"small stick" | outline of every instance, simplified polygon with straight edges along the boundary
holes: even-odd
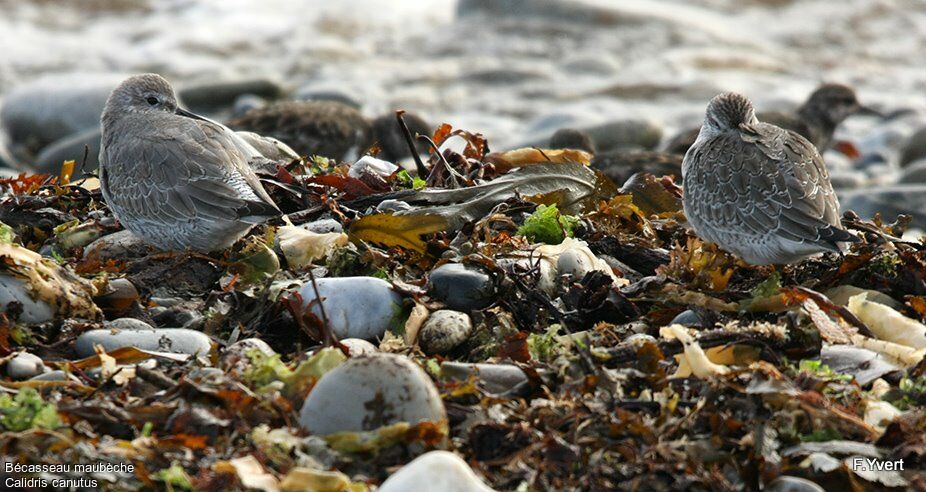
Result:
[[[403,132],[407,144],[415,161],[417,172],[420,178],[424,178],[428,173],[427,169],[422,162],[414,143],[414,141],[410,131],[407,125],[404,121],[403,115],[405,114],[405,110],[396,110],[396,118]]]
[[[340,347],[340,345],[334,333],[330,328],[328,320],[321,295],[320,294],[314,274],[309,267],[309,274],[322,319],[324,332],[323,334],[324,338],[324,343],[328,346]]]

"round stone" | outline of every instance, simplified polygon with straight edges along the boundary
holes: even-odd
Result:
[[[415,424],[426,421],[439,422],[446,420],[446,413],[438,391],[431,380],[423,370],[404,356],[385,353],[377,353],[352,358],[323,376],[308,395],[300,413],[300,425],[314,434],[322,436],[340,432],[352,432],[369,431],[402,422]]]
[[[447,263],[432,270],[429,277],[429,291],[432,296],[446,304],[452,309],[463,311],[486,308],[493,302],[495,291],[492,279],[482,268],[458,263]]]
[[[430,314],[418,335],[418,344],[426,354],[441,354],[449,352],[467,339],[473,331],[472,322],[467,314],[451,310],[439,310]]]

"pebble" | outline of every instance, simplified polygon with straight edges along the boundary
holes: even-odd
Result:
[[[242,374],[251,366],[251,359],[248,354],[255,350],[267,356],[275,355],[276,353],[267,343],[260,339],[256,338],[247,338],[238,341],[226,347],[222,353],[220,363],[220,367],[231,374]]]
[[[80,335],[76,340],[75,351],[79,357],[87,357],[95,354],[94,345],[101,345],[105,351],[110,352],[123,347],[135,347],[142,350],[194,355],[208,355],[212,348],[212,341],[208,336],[198,331],[176,328],[141,328],[139,329],[125,329],[119,330],[103,329],[91,330]]]
[[[6,362],[6,371],[8,376],[15,380],[23,380],[35,377],[45,372],[46,368],[41,358],[33,354],[26,352],[22,352]]]
[[[236,98],[232,106],[232,117],[235,118],[243,115],[252,109],[261,108],[267,105],[267,101],[265,98],[252,94],[249,93],[240,95]]]
[[[7,309],[7,307],[12,301],[21,304],[22,311],[18,318],[20,322],[28,324],[38,324],[50,321],[54,318],[54,309],[47,303],[43,301],[34,299],[25,288],[23,281],[19,278],[7,275],[0,275],[0,308],[4,313]]]
[[[138,291],[135,287],[129,280],[123,278],[111,279],[107,284],[106,288],[95,297],[94,301],[107,317],[114,317],[126,314],[135,304],[139,297]]]
[[[824,345],[820,354],[821,362],[837,373],[852,375],[860,386],[864,386],[888,373],[903,370],[903,366],[878,353],[864,348],[847,345]]]
[[[352,164],[348,171],[348,177],[359,178],[366,174],[370,174],[382,178],[388,177],[400,168],[396,165],[387,161],[375,158],[371,156],[365,156]]]
[[[49,371],[30,378],[29,381],[73,381],[78,383],[82,382],[75,376],[69,374],[62,370],[52,370],[54,371]]]
[[[110,93],[125,77],[121,74],[110,74],[66,73],[48,75],[15,87],[5,95],[0,114],[0,128],[7,134],[11,151],[17,159],[24,163],[30,163],[41,149],[54,142],[84,130],[99,128],[100,115]]]
[[[329,326],[339,339],[351,338],[374,339],[380,338],[392,325],[395,317],[401,310],[402,300],[389,283],[381,279],[370,277],[343,277],[316,279],[319,294],[323,299],[323,303]],[[312,283],[308,282],[299,290],[304,302],[303,306],[307,306],[317,299]],[[318,303],[314,303],[311,308],[314,315],[321,319],[321,311]]]
[[[371,354],[378,352],[378,348],[367,340],[355,338],[348,338],[338,341],[348,349],[349,354],[353,357]]]
[[[472,332],[473,328],[471,320],[467,314],[451,310],[439,310],[430,314],[420,331],[418,337],[418,344],[427,355],[444,354],[452,350],[463,342],[468,339]]]
[[[900,183],[926,183],[926,159],[921,159],[916,161],[910,162],[907,166],[903,168],[900,176],[897,181]]]
[[[782,475],[767,484],[765,490],[767,492],[824,492],[824,488],[814,482],[804,478],[791,476]]]
[[[703,327],[703,322],[699,316],[692,310],[685,310],[674,317],[668,325],[677,324],[689,327]]]
[[[104,262],[108,260],[113,259],[125,261],[125,260],[143,257],[154,250],[140,238],[136,236],[127,230],[122,230],[102,237],[92,242],[84,248],[83,258],[86,259],[94,256],[99,260]]]
[[[128,317],[124,317],[109,321],[104,322],[104,328],[111,330],[153,330],[154,328],[150,324],[138,319]]]
[[[900,151],[899,162],[902,167],[926,157],[926,127],[923,127],[913,133],[907,140],[902,147]]]
[[[653,149],[658,145],[662,137],[662,129],[653,123],[642,120],[618,120],[583,129],[592,139],[598,152],[602,153],[610,151],[632,148]]]
[[[494,284],[489,274],[479,267],[460,263],[447,263],[436,268],[429,273],[429,293],[434,297],[447,305],[452,309],[462,311],[469,311],[487,307],[493,302],[495,295]]]
[[[463,459],[450,451],[436,450],[424,454],[413,460],[389,477],[379,488],[379,492],[398,492],[436,490],[447,492],[491,492],[495,489],[486,486],[483,482]]]
[[[853,210],[864,219],[872,219],[875,214],[880,212],[884,221],[891,222],[899,214],[909,214],[914,217],[910,225],[926,230],[926,216],[920,212],[926,208],[926,184],[899,184],[862,189],[844,193],[839,197],[842,211]]]
[[[387,199],[379,203],[375,209],[379,212],[400,212],[405,211],[412,210],[414,207],[406,202],[400,200],[392,199]]]
[[[438,422],[447,420],[446,413],[438,391],[431,380],[423,370],[404,356],[385,353],[379,353],[354,357],[322,376],[307,397],[300,413],[301,426],[316,435],[324,436],[339,432],[354,432],[369,431],[401,422],[407,422],[413,425],[425,421]]]
[[[100,163],[98,159],[101,142],[101,132],[99,128],[91,128],[86,130],[64,137],[43,148],[34,160],[31,167],[39,173],[59,174],[64,162],[68,160],[75,160],[74,178],[82,176],[80,172],[81,167],[89,171],[96,169]],[[86,161],[83,159],[86,154]]]
[[[302,227],[311,232],[319,234],[332,233],[339,233],[343,232],[343,227],[340,222],[334,219],[321,219],[301,225]]]
[[[178,92],[180,101],[195,112],[208,112],[232,106],[241,94],[248,94],[271,99],[279,98],[284,92],[282,87],[274,81],[262,79],[245,80],[211,83],[181,88]]]
[[[458,381],[465,381],[475,373],[478,379],[484,383],[484,387],[488,392],[497,394],[508,392],[520,384],[528,381],[527,375],[517,366],[509,364],[473,363],[452,362],[448,361],[441,364],[441,377]]]

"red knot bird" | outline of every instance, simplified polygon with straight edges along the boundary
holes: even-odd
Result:
[[[698,236],[736,254],[748,263],[760,265],[792,263],[809,256],[826,251],[840,252],[839,243],[857,241],[856,237],[840,227],[838,202],[819,152],[809,141],[797,133],[758,120],[751,102],[739,93],[724,93],[715,97],[708,105],[705,119],[697,139],[685,155],[682,167],[685,215]]]
[[[165,250],[192,250],[206,252],[227,248],[246,234],[255,225],[282,214],[263,188],[249,164],[259,153],[248,143],[225,126],[180,108],[169,81],[156,74],[145,74],[127,78],[109,95],[101,119],[100,181],[104,199],[124,227],[150,244]]]
[[[813,91],[806,101],[794,113],[780,112],[763,112],[758,114],[759,120],[796,132],[806,138],[822,153],[831,146],[835,130],[848,117],[854,115],[866,115],[881,116],[881,113],[860,103],[853,89],[845,85],[833,83],[823,84]],[[699,129],[689,129],[675,136],[666,144],[666,151],[683,155],[692,144],[699,134]]]
[[[317,155],[338,160],[353,160],[365,153],[375,142],[380,148],[379,158],[394,162],[411,155],[403,133],[393,113],[370,120],[354,107],[335,101],[283,101],[263,107],[255,108],[227,123],[232,129],[249,131],[276,138],[290,146],[301,155],[308,156]],[[430,127],[421,117],[407,113],[404,118],[412,134],[417,133],[430,136]],[[424,153],[427,149],[426,144],[419,142],[417,151]]]

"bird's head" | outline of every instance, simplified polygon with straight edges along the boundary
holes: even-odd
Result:
[[[799,110],[802,115],[811,119],[822,120],[834,125],[838,125],[851,115],[858,114],[880,115],[880,113],[861,104],[858,99],[854,90],[846,85],[832,83],[828,83],[820,86],[813,92]]]
[[[159,75],[155,74],[143,74],[130,77],[114,89],[107,101],[105,112],[118,114],[137,113],[148,113],[160,111],[175,113],[178,109],[178,103],[173,89],[168,81]]]
[[[754,124],[758,122],[753,105],[750,100],[741,94],[730,92],[725,92],[714,97],[708,105],[703,126],[707,128],[712,132],[721,132],[736,129],[743,124]]]

